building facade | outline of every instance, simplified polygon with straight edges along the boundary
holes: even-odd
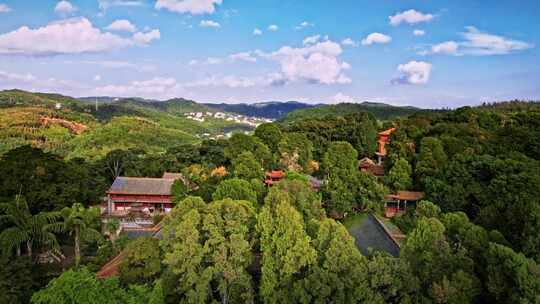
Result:
[[[156,213],[163,213],[168,212],[173,208],[172,197],[172,193],[171,189],[173,184],[176,180],[183,180],[182,175],[177,173],[166,173],[160,178],[124,177],[117,177],[107,192],[107,197],[106,214],[110,216],[116,215],[119,216],[126,215],[130,212],[136,211],[144,215],[150,216]]]

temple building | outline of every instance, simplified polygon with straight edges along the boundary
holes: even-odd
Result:
[[[378,149],[376,153],[378,157],[378,165],[382,164],[384,158],[386,157],[387,153],[385,145],[389,143],[391,134],[395,131],[396,131],[396,128],[391,128],[389,129],[388,129],[378,133],[379,138],[378,141]]]
[[[394,217],[397,214],[406,212],[408,206],[411,207],[415,205],[417,201],[421,200],[425,196],[424,192],[408,191],[397,191],[397,193],[387,195],[385,201],[385,216],[388,218]]]
[[[268,186],[272,186],[273,184],[278,182],[282,180],[285,176],[285,172],[281,170],[272,170],[274,171],[266,172],[265,176],[265,180],[264,183]]]
[[[171,187],[176,180],[183,180],[183,176],[178,173],[171,173],[165,172],[162,178],[121,177],[117,177],[107,192],[107,198],[106,215],[119,217],[126,216],[130,213],[137,212],[143,216],[150,216],[156,213],[168,212],[173,208]]]
[[[372,160],[371,159],[366,157],[366,158],[361,159],[358,164],[358,167],[360,171],[370,173],[377,177],[384,177],[385,172],[384,167],[385,166],[376,163]]]

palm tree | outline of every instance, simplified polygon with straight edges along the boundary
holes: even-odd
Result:
[[[112,248],[115,250],[115,243],[117,235],[117,232],[120,226],[120,221],[116,218],[110,218],[105,225],[105,229],[109,235],[109,238],[112,244]]]
[[[10,226],[0,233],[0,242],[2,249],[4,255],[10,255],[15,248],[18,256],[21,252],[21,245],[25,244],[28,257],[32,255],[32,250],[34,245],[43,245],[55,248],[59,248],[54,232],[60,231],[57,221],[60,215],[56,212],[41,212],[38,214],[32,215],[25,199],[21,196],[17,196],[12,202],[0,204],[0,224],[6,224]]]
[[[70,208],[66,207],[60,212],[64,220],[63,225],[63,230],[68,232],[74,236],[74,250],[76,266],[79,266],[81,255],[80,245],[82,240],[94,240],[98,241],[102,239],[101,233],[92,227],[93,222],[99,217],[99,210],[95,208],[85,208],[81,203],[76,203]]]

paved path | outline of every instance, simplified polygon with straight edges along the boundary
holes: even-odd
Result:
[[[354,227],[349,228],[349,232],[355,239],[356,245],[364,256],[369,254],[368,247],[376,251],[384,251],[396,257],[399,256],[399,248],[391,239],[377,222],[371,213],[367,218],[358,225]]]

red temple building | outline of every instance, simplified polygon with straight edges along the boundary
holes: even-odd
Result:
[[[425,196],[424,192],[408,191],[398,191],[394,194],[387,195],[385,201],[385,216],[388,218],[394,217],[396,214],[401,213],[406,211],[408,205],[414,204]]]
[[[175,180],[182,179],[182,175],[177,173],[165,173],[162,178],[121,177],[117,177],[107,192],[107,206],[106,211],[107,215],[116,215],[118,216],[127,215],[128,212],[136,210],[144,214],[149,215],[156,213],[167,212],[173,207],[172,202],[172,197],[171,188]]]
[[[378,133],[379,138],[378,141],[378,150],[376,153],[377,157],[378,155],[378,161],[380,165],[382,163],[382,159],[386,156],[387,152],[385,146],[389,143],[391,134],[397,129],[395,128],[391,128],[389,129],[388,129]]]
[[[267,186],[271,186],[275,183],[281,181],[285,176],[285,175],[284,171],[280,170],[272,170],[274,171],[266,172],[265,176],[265,180],[264,182]]]
[[[366,157],[360,160],[358,166],[360,171],[370,173],[377,177],[383,177],[385,173],[384,168],[384,166],[377,164],[372,160],[371,159]]]

